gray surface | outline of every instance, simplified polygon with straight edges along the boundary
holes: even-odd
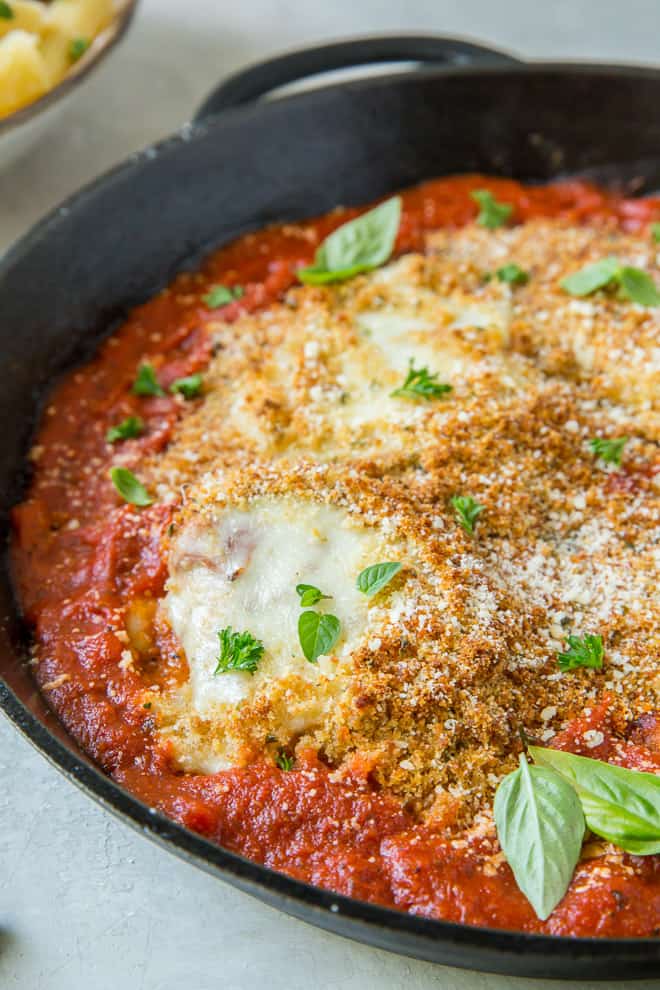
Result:
[[[352,944],[288,919],[185,865],[114,821],[58,775],[4,721],[0,726],[0,988],[27,990],[186,990],[269,988],[287,990],[346,988],[489,990],[538,987],[538,981],[513,980],[451,970],[410,961]],[[131,151],[179,126],[221,74],[269,52],[308,42],[376,31],[429,31],[467,35],[517,50],[529,57],[565,57],[654,63],[658,59],[659,0],[557,0],[544,4],[528,0],[436,0],[360,1],[248,0],[235,6],[210,0],[144,0],[141,15],[124,47],[92,81],[57,133],[28,160],[0,175],[0,251],[57,201]],[[659,983],[635,983],[642,990]]]

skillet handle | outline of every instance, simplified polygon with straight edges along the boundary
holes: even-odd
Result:
[[[202,121],[227,109],[234,108],[259,99],[277,88],[306,78],[338,69],[351,68],[386,62],[409,61],[434,65],[488,65],[519,64],[519,60],[506,53],[471,42],[451,38],[409,35],[356,39],[302,49],[251,65],[230,76],[211,92],[196,114],[195,121]]]

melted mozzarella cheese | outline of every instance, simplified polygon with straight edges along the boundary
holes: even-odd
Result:
[[[417,369],[426,368],[439,382],[454,385],[475,369],[478,359],[473,350],[455,337],[455,331],[471,331],[477,343],[488,342],[489,348],[503,349],[509,338],[510,305],[505,301],[483,303],[472,296],[456,293],[444,298],[429,290],[406,281],[410,276],[410,259],[404,258],[377,273],[374,283],[383,282],[389,290],[388,305],[364,310],[355,317],[358,346],[347,351],[342,358],[342,378],[346,383],[346,399],[337,417],[353,427],[385,421],[393,423],[410,422],[429,409],[423,402],[416,410],[410,402],[386,402],[393,391],[403,385],[411,364]]]
[[[368,623],[368,599],[356,589],[356,576],[363,568],[380,560],[376,532],[352,524],[350,518],[338,508],[290,498],[272,498],[253,501],[247,508],[231,509],[211,522],[195,520],[182,530],[174,549],[165,606],[173,629],[185,650],[190,670],[188,712],[221,726],[238,706],[262,700],[266,705],[289,690],[278,735],[284,739],[315,726],[342,685],[345,672],[342,663],[359,645]],[[296,584],[312,584],[331,597],[314,608],[337,615],[341,623],[341,637],[332,656],[312,665],[304,658],[298,638],[298,622],[301,610]],[[219,631],[228,626],[239,632],[247,631],[264,644],[264,653],[256,673],[238,672],[215,673],[219,651]],[[237,757],[230,733],[208,751],[209,737],[186,754],[186,766],[210,771],[230,765]]]

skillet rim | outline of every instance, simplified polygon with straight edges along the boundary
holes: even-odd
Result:
[[[38,751],[89,796],[121,820],[189,862],[286,913],[331,931],[398,953],[451,966],[513,975],[558,978],[587,976],[591,979],[636,978],[660,975],[660,941],[649,937],[623,938],[577,937],[518,932],[426,918],[337,894],[294,879],[230,851],[181,826],[145,805],[90,762],[65,745],[19,698],[0,675],[0,709]],[[290,103],[312,103],[322,92],[382,86],[401,79],[402,73],[385,73],[353,81],[335,83],[270,101],[241,106],[197,122],[185,124],[178,132],[132,155],[88,183],[40,219],[0,257],[0,283],[10,275],[13,264],[38,243],[71,211],[81,209],[100,187],[105,189],[134,170],[184,145],[194,146],[194,141],[230,121],[247,121],[254,115],[285,112]],[[562,60],[487,66],[453,65],[412,71],[403,75],[442,79],[447,76],[530,75],[541,72],[565,72],[660,80],[660,70],[650,66]],[[625,970],[635,964],[634,974]],[[9,663],[23,662],[14,656]],[[571,975],[570,964],[577,966]]]

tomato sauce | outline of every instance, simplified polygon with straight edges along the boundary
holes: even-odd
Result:
[[[430,917],[508,929],[576,935],[655,935],[660,912],[660,857],[616,857],[604,870],[602,854],[581,861],[568,894],[546,922],[541,922],[517,887],[494,838],[476,834],[453,840],[415,821],[395,798],[374,790],[367,770],[345,783],[332,782],[328,769],[310,751],[288,773],[263,763],[210,776],[177,772],[143,702],[144,690],[161,679],[186,677],[185,663],[162,630],[151,645],[154,657],[137,671],[121,665],[124,651],[116,630],[123,630],[130,603],[138,601],[144,610],[163,594],[167,571],[160,544],[172,517],[173,507],[157,504],[143,510],[121,503],[107,476],[116,453],[105,441],[106,430],[129,415],[139,415],[146,424],[144,435],[121,444],[128,466],[165,447],[184,406],[172,395],[140,399],[131,390],[139,362],[150,361],[163,385],[204,368],[211,354],[211,327],[269,304],[296,282],[295,269],[311,263],[316,247],[331,230],[359,212],[351,208],[301,225],[284,225],[246,236],[214,253],[197,274],[181,274],[167,290],[132,312],[121,329],[101,345],[93,361],[69,374],[51,393],[31,454],[35,472],[26,498],[14,511],[13,565],[18,594],[39,650],[34,673],[48,701],[68,730],[105,770],[144,801],[193,830],[257,862],[334,891]],[[403,214],[396,251],[421,250],[427,230],[468,223],[478,211],[469,191],[487,187],[498,200],[513,204],[512,222],[538,217],[558,217],[573,223],[613,222],[630,231],[641,230],[660,216],[660,199],[626,199],[577,180],[530,188],[509,180],[464,176],[432,181],[403,193]],[[596,728],[604,735],[602,744],[587,755],[646,770],[660,769],[660,733],[651,715],[631,729],[611,724],[607,701],[578,720],[552,744],[578,753],[584,728]],[[202,298],[216,283],[244,286],[244,296],[217,311],[207,309]],[[620,472],[613,483],[635,485]]]

